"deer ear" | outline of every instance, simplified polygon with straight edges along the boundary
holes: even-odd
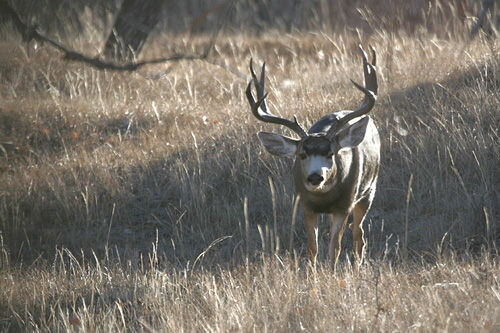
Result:
[[[264,132],[259,132],[258,136],[260,140],[265,147],[268,152],[274,155],[281,156],[294,156],[297,149],[297,145],[301,141],[296,139],[272,133]]]
[[[367,126],[369,122],[369,118],[365,116],[360,119],[356,122],[347,124],[337,135],[338,142],[341,148],[353,148],[359,145],[363,140],[365,136],[367,130]]]

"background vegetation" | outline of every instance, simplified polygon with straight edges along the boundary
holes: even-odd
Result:
[[[346,329],[358,331],[459,330],[497,331],[500,327],[500,291],[498,249],[500,241],[500,125],[499,56],[494,14],[489,20],[490,33],[469,37],[480,4],[472,2],[412,1],[401,7],[395,2],[358,1],[350,7],[335,1],[316,1],[306,12],[298,2],[282,3],[284,15],[278,16],[275,2],[246,2],[236,4],[207,59],[151,65],[134,72],[103,71],[81,63],[68,61],[51,45],[37,41],[23,42],[8,18],[0,26],[0,329],[5,330],[44,330],[263,331],[333,331]],[[382,165],[375,202],[364,224],[368,241],[367,262],[356,275],[350,267],[351,238],[347,230],[340,272],[336,277],[324,262],[313,270],[305,259],[305,234],[300,213],[292,224],[294,193],[289,170],[293,162],[268,155],[255,137],[259,130],[287,132],[280,128],[258,122],[251,114],[243,93],[249,76],[248,60],[267,61],[269,104],[280,116],[295,115],[308,126],[328,112],[357,106],[362,98],[348,79],[362,80],[361,60],[356,46],[372,44],[377,48],[380,97],[372,114],[382,137]],[[168,30],[180,16],[187,27],[199,17],[194,2],[185,2],[185,6],[165,13],[142,49],[141,60],[178,52],[202,52],[210,42],[218,12],[210,14],[198,30]],[[77,13],[88,30],[49,27],[43,30],[77,50],[95,56],[104,46],[111,22],[90,6]],[[321,224],[322,254],[326,253],[327,219]]]

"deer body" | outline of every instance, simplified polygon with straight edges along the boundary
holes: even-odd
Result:
[[[341,241],[349,215],[353,213],[353,222],[351,226],[354,241],[355,259],[359,264],[362,260],[364,245],[362,224],[374,198],[380,162],[380,141],[377,129],[372,119],[366,115],[374,105],[378,88],[375,67],[375,51],[372,47],[373,61],[369,64],[364,50],[360,47],[363,57],[363,64],[366,88],[361,86],[353,81],[354,85],[366,95],[361,107],[354,111],[344,110],[331,113],[321,118],[306,133],[295,117],[294,121],[275,116],[268,111],[265,102],[266,94],[264,94],[265,64],[259,81],[250,62],[252,79],[248,85],[246,92],[253,113],[259,120],[286,126],[298,134],[300,139],[293,138],[277,134],[265,132],[258,133],[258,137],[268,151],[273,155],[295,157],[293,172],[296,191],[300,196],[300,200],[303,211],[307,234],[307,251],[311,262],[315,263],[318,251],[318,214],[330,214],[330,237],[329,254],[335,271],[341,248]],[[251,90],[252,82],[256,87],[258,101],[254,100]]]

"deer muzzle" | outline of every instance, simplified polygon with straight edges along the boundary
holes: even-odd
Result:
[[[324,179],[325,178],[321,175],[317,173],[312,173],[314,174],[309,175],[307,179],[309,183],[316,186],[320,184]]]

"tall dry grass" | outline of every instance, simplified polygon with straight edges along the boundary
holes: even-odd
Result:
[[[0,284],[2,329],[37,331],[90,331],[94,332],[125,331],[156,331],[179,332],[204,331],[269,331],[278,332],[301,331],[444,331],[470,331],[495,332],[500,328],[499,317],[500,288],[498,259],[485,254],[481,259],[448,257],[431,264],[423,262],[409,267],[379,261],[365,264],[357,275],[347,265],[339,272],[340,278],[332,275],[332,269],[321,266],[314,270],[289,259],[261,258],[250,264],[237,267],[193,270],[189,267],[178,269],[168,265],[158,264],[155,252],[138,265],[127,261],[111,263],[91,257],[77,259],[68,251],[59,251],[50,266],[4,272]]]
[[[375,29],[373,33],[351,32],[268,33],[258,37],[242,34],[225,35],[216,42],[212,58],[224,67],[201,61],[170,64],[147,68],[143,74],[102,71],[61,59],[61,54],[46,45],[21,45],[17,37],[5,38],[0,48],[0,321],[1,329],[56,330],[164,330],[169,331],[288,330],[498,330],[500,296],[497,248],[499,243],[500,159],[499,64],[497,39],[480,36],[470,42],[463,27],[443,37],[421,29],[410,33]],[[362,100],[348,79],[360,80],[361,71],[357,43],[377,47],[380,96],[373,115],[382,137],[382,165],[375,202],[365,224],[368,241],[367,263],[356,276],[349,268],[350,250],[342,253],[341,273],[336,278],[321,264],[315,272],[304,263],[304,223],[298,214],[291,250],[289,246],[294,193],[289,170],[293,162],[269,156],[259,144],[255,134],[258,130],[287,131],[258,122],[251,116],[244,94],[249,59],[267,61],[269,104],[281,116],[296,115],[306,125],[339,108],[355,108]],[[144,57],[160,55],[169,47],[204,48],[207,38],[186,39],[161,36],[152,41]],[[324,247],[328,229],[323,222],[321,232]],[[167,74],[157,79],[146,78],[161,71]],[[351,248],[349,233],[344,240],[344,248]],[[459,24],[451,19],[447,26]]]

